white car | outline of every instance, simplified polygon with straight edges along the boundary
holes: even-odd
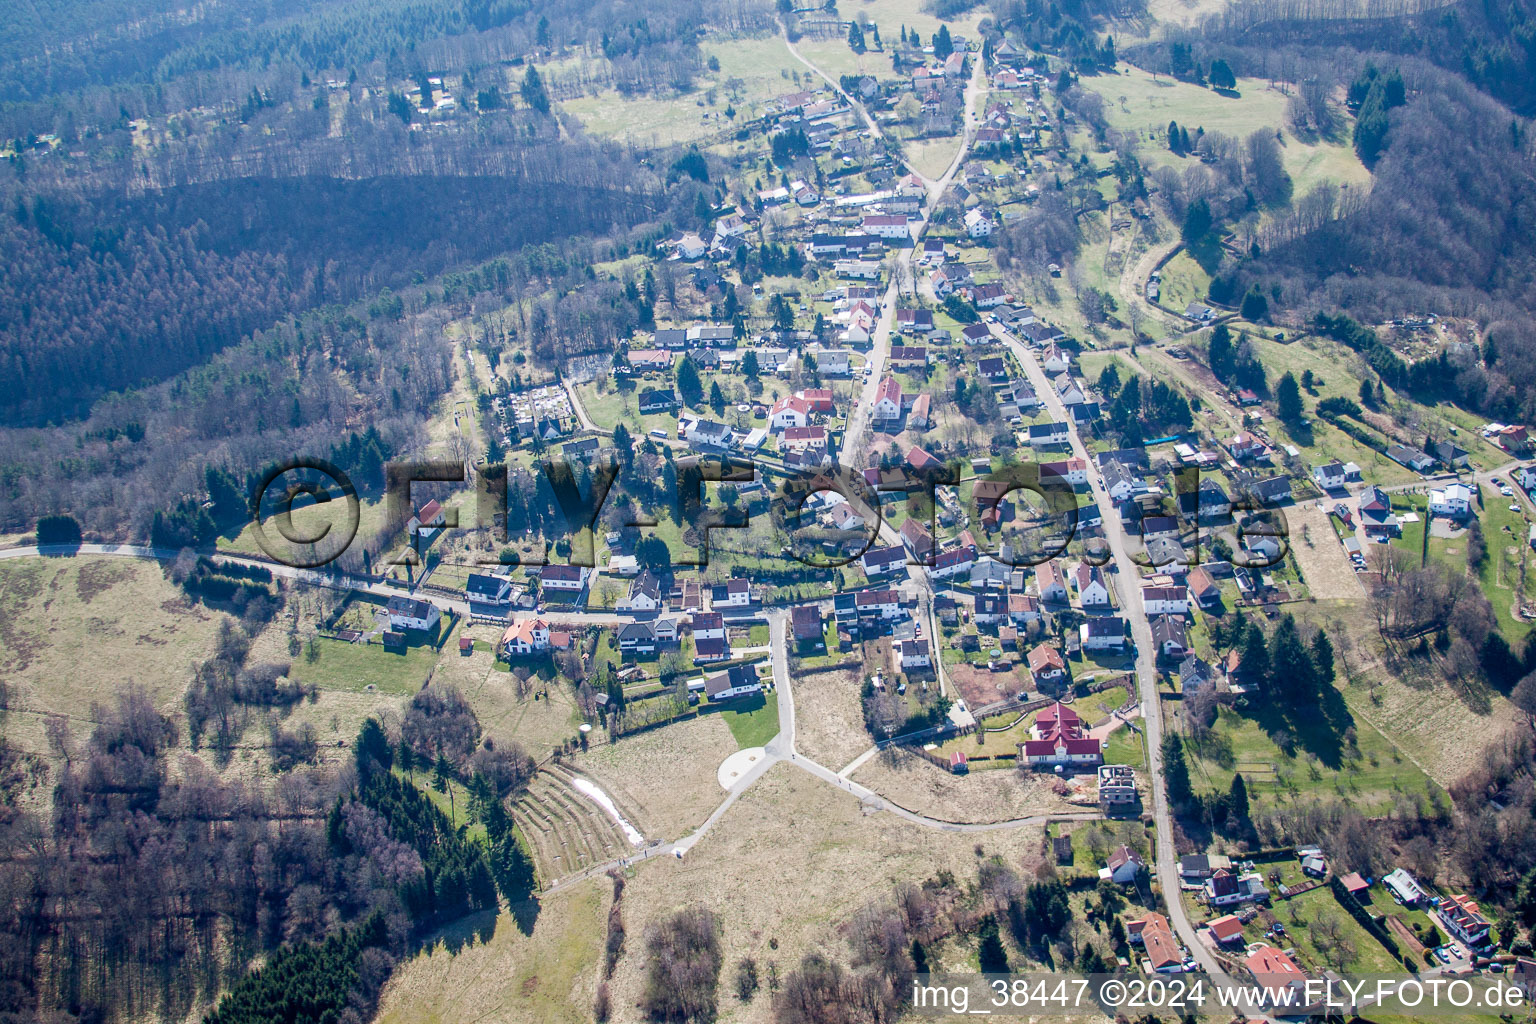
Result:
[[[1506,485],[1502,485],[1500,488],[1500,492],[1503,496],[1512,497],[1514,493],[1510,487]]]
[[[1516,513],[1520,512],[1520,506],[1516,503],[1511,503],[1508,507],[1509,511]]]

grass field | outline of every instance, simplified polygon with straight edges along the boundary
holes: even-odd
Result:
[[[1138,133],[1143,158],[1153,166],[1164,164],[1183,168],[1191,159],[1174,156],[1165,144],[1168,122],[1176,121],[1193,135],[1198,127],[1241,139],[1260,127],[1284,128],[1287,96],[1260,79],[1239,79],[1236,98],[1122,63],[1119,74],[1083,77],[1080,84],[1104,96],[1105,114],[1112,127]],[[1348,142],[1347,124],[1336,142],[1311,142],[1300,140],[1284,129],[1281,136],[1283,160],[1294,182],[1294,194],[1300,196],[1324,180],[1352,184],[1368,182],[1370,173],[1360,164]]]
[[[591,1008],[598,980],[609,893],[605,879],[541,899],[530,932],[524,933],[511,913],[478,915],[464,920],[436,935],[422,952],[398,966],[381,996],[377,1019],[382,1024],[446,1024],[476,1019],[521,1020],[566,1024],[581,1024],[592,1019]]]
[[[311,660],[307,650],[294,659],[291,676],[324,689],[357,692],[368,691],[370,686],[382,694],[413,695],[427,679],[438,659],[438,653],[429,647],[411,646],[400,652],[388,650],[379,643],[350,643],[321,637],[316,640],[316,656]]]
[[[616,1020],[638,1021],[645,962],[639,938],[646,925],[687,904],[699,902],[719,916],[724,967],[721,981],[720,1020],[766,1022],[773,1019],[771,994],[764,989],[750,1004],[739,1003],[729,983],[737,959],[751,955],[764,973],[773,962],[781,978],[812,950],[840,960],[849,948],[839,928],[867,903],[889,898],[895,883],[919,883],[946,868],[963,881],[974,879],[979,854],[998,854],[1023,874],[1039,862],[1040,828],[1023,828],[991,832],[981,837],[923,828],[888,814],[866,815],[858,800],[789,766],[772,767],[682,859],[660,857],[639,864],[624,893],[624,915],[630,938],[612,984]],[[503,1019],[535,1019],[507,1014]]]
[[[188,603],[180,588],[165,579],[159,563],[132,559],[83,556],[72,558],[25,558],[0,561],[0,674],[10,686],[9,717],[19,727],[24,719],[36,719],[53,712],[79,720],[76,731],[89,730],[89,708],[93,702],[109,703],[130,684],[142,687],[158,708],[177,709],[194,665],[211,655],[223,613]]]
[[[760,694],[744,698],[739,698],[720,708],[708,707],[701,708],[701,716],[718,715],[723,719],[735,738],[739,749],[745,749],[762,746],[779,733],[779,719],[777,698],[772,694]]]
[[[1271,733],[1256,719],[1224,707],[1204,744],[1186,743],[1196,791],[1226,792],[1235,774],[1242,773],[1255,806],[1274,805],[1301,800],[1339,800],[1370,814],[1391,810],[1399,793],[1411,796],[1428,794],[1433,784],[1427,776],[1373,729],[1356,726],[1357,752],[1341,745],[1334,749],[1321,721],[1316,729],[1294,724],[1295,748],[1290,754],[1275,741],[1285,725],[1275,725]]]
[[[706,715],[636,735],[621,737],[615,744],[597,744],[571,761],[574,770],[597,781],[622,807],[633,810],[635,827],[647,836],[674,840],[699,826],[724,796],[717,779],[719,764],[738,749],[738,742],[721,715]]]
[[[777,96],[820,84],[796,85],[796,75],[803,81],[815,77],[792,57],[777,34],[758,38],[705,39],[699,47],[705,55],[719,59],[720,72],[707,72],[692,92],[666,97],[625,97],[611,90],[564,101],[561,106],[576,117],[594,134],[613,136],[642,146],[684,143],[730,129],[732,122],[723,115],[728,105],[737,110],[736,123],[763,114],[767,102]],[[841,50],[853,57],[845,42]],[[715,104],[707,102],[713,90]]]

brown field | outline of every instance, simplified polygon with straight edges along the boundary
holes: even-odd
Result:
[[[806,677],[793,683],[796,709],[796,749],[807,757],[836,771],[873,745],[865,726],[860,701],[863,674],[860,665],[846,671],[825,672]]]
[[[376,1019],[381,1024],[462,1024],[470,1021],[574,1024],[591,1020],[611,890],[607,879],[598,880],[543,899],[529,934],[522,933],[512,915],[503,913],[490,922],[487,914],[466,920],[445,931],[430,948],[399,966],[384,991]],[[494,927],[487,941],[476,935],[476,928]],[[454,953],[448,944],[466,944]]]
[[[1290,547],[1313,596],[1319,600],[1342,600],[1363,601],[1364,590],[1332,528],[1327,513],[1311,502],[1285,507],[1284,512],[1289,529]]]
[[[852,775],[853,779],[907,810],[948,822],[979,823],[1046,814],[1083,810],[1052,791],[1053,780],[1009,768],[978,770],[959,777],[900,747],[893,747],[872,758]]]
[[[68,716],[77,738],[90,733],[92,703],[107,702],[131,685],[141,686],[163,712],[180,711],[181,697],[194,665],[211,654],[222,613],[187,603],[180,589],[165,579],[158,563],[122,558],[87,557],[16,559],[0,563],[0,675],[10,686],[6,732],[23,750],[45,752],[42,719],[51,712]]]
[[[569,761],[572,770],[597,782],[610,796],[623,813],[633,813],[631,823],[649,839],[675,840],[697,828],[726,796],[717,779],[718,766],[738,747],[722,715],[708,715],[621,739],[616,743],[597,746]]]
[[[701,902],[719,916],[724,956],[720,997],[720,1018],[740,1022],[768,1021],[771,1008],[766,986],[767,965],[774,963],[782,976],[812,949],[842,960],[848,948],[836,929],[864,905],[884,897],[897,882],[919,882],[948,867],[962,880],[974,879],[978,841],[987,856],[997,852],[1018,869],[1026,869],[1039,859],[1043,830],[1023,827],[977,838],[916,826],[887,814],[865,815],[856,800],[786,765],[772,768],[681,861],[666,857],[642,863],[625,891],[624,904],[629,940],[613,981],[614,1021],[635,1023],[642,1019],[636,1006],[644,981],[643,929],[648,922],[691,902]],[[742,1005],[729,988],[736,961],[746,955],[756,958],[765,988],[750,1004]]]
[[[982,666],[958,664],[945,666],[946,677],[958,692],[959,697],[965,701],[968,708],[980,708],[1004,699],[1010,694],[1026,687],[1022,673],[1017,671],[993,672]],[[990,641],[995,644],[995,639],[983,637],[984,646]]]

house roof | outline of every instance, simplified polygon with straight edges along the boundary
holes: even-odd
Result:
[[[1036,675],[1048,670],[1062,671],[1065,667],[1065,662],[1060,652],[1056,647],[1045,644],[1041,644],[1030,650],[1027,656],[1027,661],[1031,673]],[[1037,719],[1037,726],[1052,709],[1048,708],[1041,712]]]
[[[893,376],[889,376],[882,380],[876,392],[875,398],[876,402],[888,399],[895,402],[899,405],[902,398],[902,389],[899,381]]]
[[[1208,926],[1212,934],[1218,942],[1225,943],[1231,942],[1242,937],[1243,933],[1242,924],[1235,915],[1226,915],[1210,921]]]
[[[1246,958],[1244,962],[1249,971],[1256,976],[1286,982],[1302,979],[1306,976],[1292,959],[1281,950],[1271,946],[1265,945],[1257,948]]]
[[[520,618],[515,620],[507,627],[502,636],[500,643],[504,646],[515,641],[521,641],[532,645],[534,638],[534,632],[548,632],[548,622],[540,618]]]

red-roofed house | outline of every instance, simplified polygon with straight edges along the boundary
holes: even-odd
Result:
[[[1052,767],[1060,765],[1096,765],[1102,762],[1101,742],[1086,733],[1077,712],[1058,702],[1039,712],[1030,732],[1031,738],[1019,743],[1019,757],[1030,765]]]
[[[811,408],[810,403],[804,399],[791,395],[778,399],[771,408],[769,418],[770,428],[775,430],[793,427],[804,427],[808,425]]]
[[[832,413],[834,409],[833,393],[831,389],[823,388],[811,388],[796,392],[796,396],[808,403],[811,412],[820,413]]]
[[[1264,1001],[1273,1005],[1293,999],[1298,1001],[1297,1010],[1301,1009],[1298,997],[1307,980],[1305,974],[1287,954],[1273,946],[1261,945],[1244,960],[1244,965],[1264,992]],[[1295,996],[1288,994],[1288,990],[1299,994]]]
[[[1218,943],[1225,945],[1239,944],[1243,937],[1243,925],[1236,916],[1230,914],[1212,920],[1208,925],[1209,930]]]

